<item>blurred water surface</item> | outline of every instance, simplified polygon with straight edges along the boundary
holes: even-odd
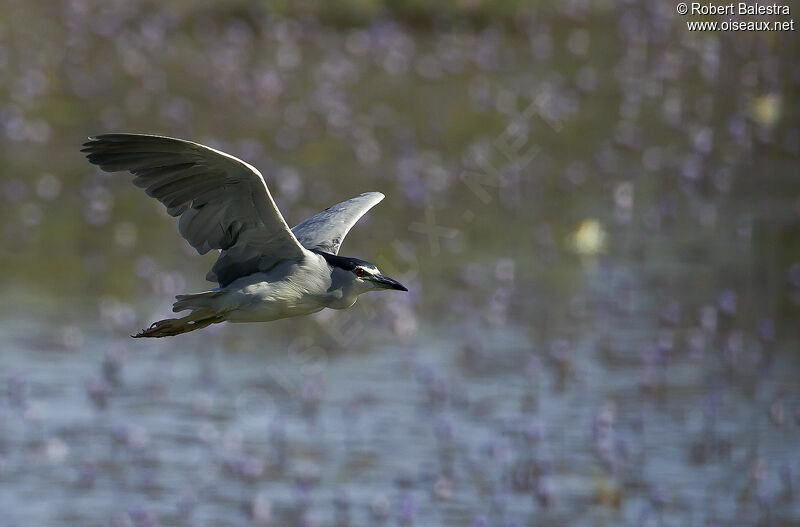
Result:
[[[2,0],[0,23],[0,256],[4,267],[0,296],[0,525],[212,525],[465,525],[795,525],[799,522],[800,416],[798,316],[800,312],[800,159],[798,38],[796,34],[688,33],[670,3],[444,4],[440,13],[405,3],[346,2],[351,11],[269,9],[279,4],[58,1],[42,3]],[[150,132],[189,138],[223,149],[259,167],[290,224],[365,190],[381,190],[388,197],[353,229],[341,252],[372,261],[409,287],[410,293],[366,295],[350,310],[267,324],[223,325],[164,341],[132,341],[127,335],[168,313],[173,294],[209,288],[202,279],[214,256],[199,257],[176,233],[174,222],[123,175],[99,173],[77,152],[86,135],[115,131]]]

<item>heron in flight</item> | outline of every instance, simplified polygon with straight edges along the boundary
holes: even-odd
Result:
[[[326,308],[344,309],[353,305],[360,294],[376,290],[408,290],[402,284],[382,274],[375,265],[363,260],[337,255],[342,241],[359,218],[385,197],[380,192],[368,192],[330,207],[290,229],[277,207],[260,172],[249,164],[231,155],[197,143],[162,136],[118,133],[90,137],[81,150],[90,162],[109,172],[130,171],[134,176],[133,183],[161,202],[172,217],[179,217],[178,232],[202,255],[216,248],[221,254],[205,278],[219,286],[209,291],[176,296],[173,312],[191,311],[187,316],[157,321],[133,337],[164,337],[178,335],[220,322],[259,322],[310,314]]]

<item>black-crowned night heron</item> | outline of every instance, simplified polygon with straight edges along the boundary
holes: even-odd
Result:
[[[220,286],[212,290],[195,294],[177,295],[173,312],[192,310],[187,317],[157,321],[134,337],[161,337],[177,335],[223,321],[236,322],[268,321],[313,313],[325,308],[342,309],[352,306],[359,295],[369,291],[388,289],[408,291],[401,283],[381,274],[375,265],[359,259],[338,256],[339,247],[347,233],[360,217],[385,197],[380,192],[368,192],[333,206],[290,229],[275,204],[260,172],[252,166],[230,155],[193,142],[154,135],[126,134],[107,134],[89,138],[82,149],[90,162],[107,171],[129,171],[135,176],[133,183],[164,204],[170,216],[179,216],[179,233],[202,255],[216,248],[221,253],[206,278]]]

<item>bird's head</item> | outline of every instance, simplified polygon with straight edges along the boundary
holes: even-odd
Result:
[[[359,294],[375,290],[393,290],[408,291],[407,288],[397,281],[382,274],[375,264],[355,258],[343,257],[322,252],[318,252],[344,281],[348,285],[354,288]]]
[[[354,277],[354,281],[363,292],[374,290],[392,289],[393,290],[408,291],[407,288],[397,281],[382,274],[375,265],[364,261],[358,264],[351,270]]]

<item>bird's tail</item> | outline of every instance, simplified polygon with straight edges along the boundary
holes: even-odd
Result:
[[[173,312],[178,312],[190,309],[194,311],[199,310],[208,309],[213,300],[218,298],[226,294],[226,291],[222,290],[213,290],[204,292],[180,295],[175,296],[177,301],[173,304]]]
[[[223,295],[225,291],[216,290],[193,294],[181,295],[176,296],[177,301],[173,305],[173,311],[177,312],[192,309],[191,314],[181,318],[166,319],[155,322],[148,328],[133,336],[134,338],[151,337],[157,338],[177,335],[200,329],[225,320],[225,313],[213,308],[213,300]]]

